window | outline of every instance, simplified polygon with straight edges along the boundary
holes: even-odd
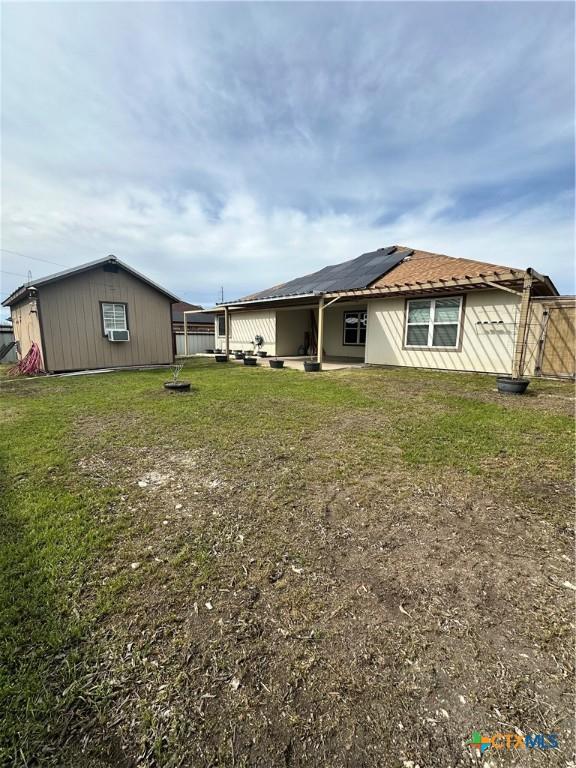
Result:
[[[366,342],[367,311],[344,312],[344,336],[343,341],[344,345],[364,345]]]
[[[459,333],[462,302],[462,297],[410,300],[407,304],[407,317],[405,343],[405,347],[424,347],[457,348],[459,341]]]
[[[127,315],[127,305],[124,303],[107,303],[101,302],[102,311],[103,331],[105,336],[109,330],[128,330]]]
[[[223,315],[219,315],[217,319],[218,321],[218,336],[222,336],[221,337],[225,336],[225,316]]]

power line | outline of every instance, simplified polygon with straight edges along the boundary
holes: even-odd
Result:
[[[24,277],[28,278],[28,275],[24,275],[23,273],[16,273],[9,271],[4,270],[0,270],[1,273],[15,276]]]
[[[29,259],[34,260],[67,268],[69,266],[59,263],[55,262],[51,260],[45,259],[38,257],[27,255],[8,249],[0,248],[0,251],[7,253],[14,254],[12,255],[17,255],[25,259]]]

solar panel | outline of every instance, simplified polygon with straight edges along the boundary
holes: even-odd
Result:
[[[349,261],[339,264],[325,267],[318,271],[287,282],[279,286],[265,290],[250,296],[250,300],[306,294],[316,292],[325,292],[363,289],[388,272],[413,251],[398,249],[393,246],[364,254]]]

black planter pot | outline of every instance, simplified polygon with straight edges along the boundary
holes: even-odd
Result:
[[[257,354],[260,357],[267,357],[267,351],[258,351]]]
[[[508,376],[499,376],[497,379],[497,388],[499,393],[516,394],[524,394],[529,384],[529,380],[520,378],[516,379]]]
[[[206,349],[205,352],[207,354],[214,354],[214,349]]]
[[[278,360],[270,359],[269,362],[270,368],[277,369],[282,369],[284,366],[284,360]]]
[[[169,381],[164,383],[164,388],[170,391],[181,392],[185,392],[189,391],[191,386],[190,382],[182,381]]]
[[[228,356],[225,354],[215,354],[215,361],[218,363],[224,363],[228,362]]]
[[[304,364],[304,370],[307,372],[319,372],[321,369],[321,363],[316,361],[305,361]]]
[[[253,367],[257,365],[257,358],[255,357],[244,357],[244,361],[243,361],[245,366],[249,366]]]
[[[235,354],[234,356],[236,360],[240,360],[244,359],[244,353],[242,352],[235,352]]]

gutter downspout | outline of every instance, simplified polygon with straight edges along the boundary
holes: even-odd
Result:
[[[321,364],[323,360],[323,346],[324,324],[324,310],[339,300],[339,296],[325,304],[324,295],[320,296],[318,308],[318,338],[317,361]]]
[[[227,356],[229,355],[229,307],[225,305],[224,309],[225,327],[225,349],[224,351]]]

